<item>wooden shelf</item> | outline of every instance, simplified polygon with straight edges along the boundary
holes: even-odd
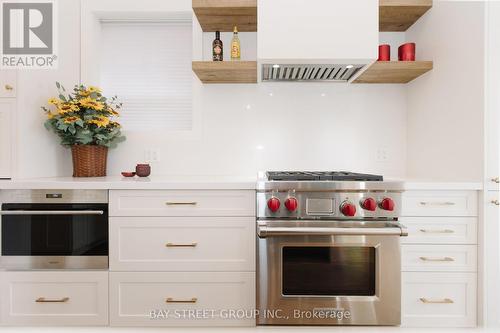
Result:
[[[246,32],[253,32],[257,31],[257,0],[192,0],[192,7],[204,32],[222,31],[225,32],[233,31],[233,27],[237,26],[239,31]]]
[[[201,81],[204,83],[212,84],[219,83],[257,83],[257,61],[225,61],[221,62],[207,61],[193,61],[192,66],[193,70]]]
[[[379,31],[405,31],[419,19],[424,14],[432,7],[432,0],[379,0]]]
[[[433,68],[433,61],[391,61],[389,62],[381,61],[374,63],[357,78],[355,79],[353,83],[407,83],[427,72]]]

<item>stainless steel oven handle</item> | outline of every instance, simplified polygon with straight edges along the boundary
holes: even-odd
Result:
[[[89,210],[67,211],[35,211],[21,210],[17,210],[15,211],[0,211],[0,215],[5,215],[18,216],[41,215],[103,215],[105,211],[99,210]]]
[[[259,226],[257,232],[259,237],[263,238],[277,236],[290,236],[313,235],[360,235],[364,236],[377,235],[383,235],[406,236],[407,232],[403,229],[395,227],[396,228],[351,228],[319,227],[277,227]]]

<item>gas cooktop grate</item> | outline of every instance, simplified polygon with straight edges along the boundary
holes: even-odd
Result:
[[[342,171],[322,172],[312,172],[302,171],[298,172],[290,171],[271,171],[266,173],[268,180],[273,181],[383,181],[383,176],[377,175],[366,174],[347,172]]]

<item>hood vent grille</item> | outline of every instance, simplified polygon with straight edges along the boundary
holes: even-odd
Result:
[[[336,65],[332,64],[310,65],[282,65],[264,64],[262,68],[262,81],[321,81],[346,82],[358,72],[365,65]]]

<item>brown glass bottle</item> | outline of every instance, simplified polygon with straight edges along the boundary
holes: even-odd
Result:
[[[216,31],[216,37],[214,41],[213,42],[212,49],[213,47],[213,61],[223,61],[223,43],[221,39],[220,38],[220,32],[218,31]]]

